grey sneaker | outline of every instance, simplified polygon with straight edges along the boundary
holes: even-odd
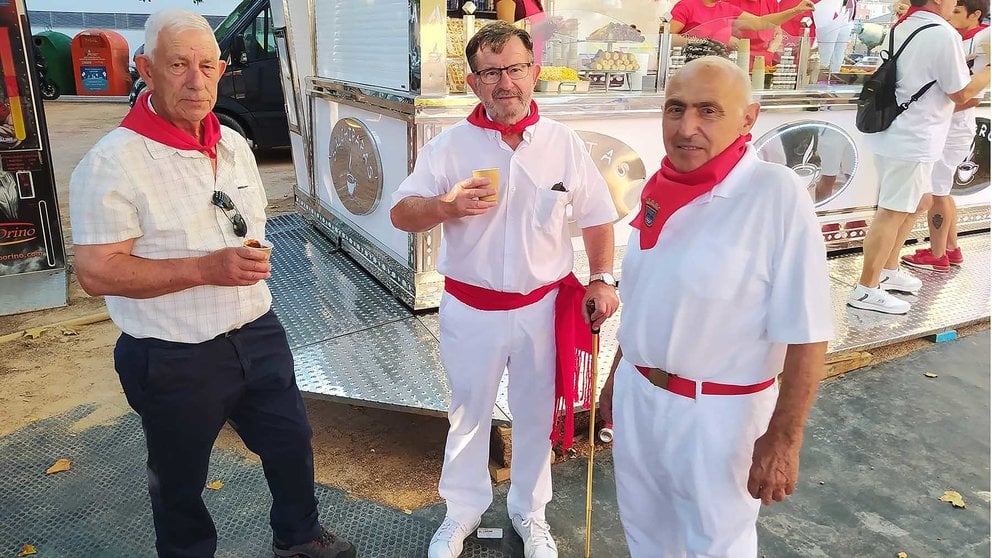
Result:
[[[891,270],[882,268],[880,278],[879,287],[887,291],[897,291],[915,294],[919,292],[923,284],[921,280],[913,276],[899,270]]]
[[[461,555],[464,545],[464,540],[479,526],[480,520],[472,524],[461,523],[450,517],[446,516],[442,523],[432,537],[428,551],[428,558],[456,558]]]
[[[318,539],[306,543],[295,545],[284,545],[275,540],[273,542],[273,551],[275,556],[280,557],[313,558],[356,558],[356,550],[350,543],[322,528]]]
[[[525,518],[515,515],[510,518],[514,529],[524,542],[524,552],[525,558],[558,558],[557,546],[550,533],[549,525],[544,520],[532,518]]]
[[[890,314],[906,314],[909,310],[911,306],[908,302],[902,300],[890,294],[881,288],[869,288],[862,285],[858,284],[849,296],[847,304],[852,307],[866,310],[870,310]]]

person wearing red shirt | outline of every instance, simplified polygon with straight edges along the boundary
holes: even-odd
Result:
[[[767,63],[772,63],[774,54],[778,50],[781,40],[781,28],[775,27],[773,28],[742,32],[740,38],[750,40],[750,52],[752,63],[755,56],[764,56]],[[779,12],[779,5],[777,0],[726,0],[727,3],[735,5],[745,12],[759,17]]]
[[[816,36],[816,28],[811,14],[799,12],[781,24],[782,33],[787,37],[801,38],[803,34],[803,19],[809,17],[810,41],[812,43]],[[779,8],[784,11],[794,9],[793,7],[800,4],[804,4],[806,0],[782,0],[779,4]],[[818,0],[812,0],[813,5],[820,1]],[[798,41],[794,40],[790,42],[798,45]]]
[[[812,11],[814,5],[813,0],[798,0],[789,9],[760,16],[752,14],[729,2],[718,0],[679,0],[671,11],[672,18],[670,28],[671,33],[697,38],[710,38],[728,45],[732,48],[737,48],[738,40],[735,36],[747,31],[756,31],[774,28],[791,19]],[[684,44],[684,39],[674,44]]]

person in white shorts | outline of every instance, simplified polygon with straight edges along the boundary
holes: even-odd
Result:
[[[931,246],[902,257],[903,263],[916,268],[940,272],[948,272],[952,266],[960,266],[964,259],[957,241],[957,209],[951,193],[958,171],[966,174],[977,167],[977,162],[973,161],[973,149],[976,131],[976,107],[980,99],[974,98],[956,107],[942,155],[934,164],[932,179],[933,189],[933,204],[927,215]],[[990,39],[989,26],[980,22],[988,15],[989,0],[959,0],[949,21],[961,34],[967,63],[972,73],[980,71],[989,65],[989,49]]]
[[[450,423],[439,490],[447,505],[447,515],[431,540],[428,558],[454,558],[462,554],[464,539],[478,526],[493,497],[488,468],[491,417],[504,370],[508,373],[508,402],[513,419],[511,485],[506,503],[513,527],[524,541],[524,558],[554,558],[559,555],[545,518],[545,507],[552,497],[551,463],[553,421],[560,401],[564,410],[574,403],[559,399],[562,376],[556,370],[556,358],[575,363],[575,348],[567,349],[556,339],[558,319],[580,313],[576,325],[592,340],[583,316],[598,327],[619,305],[613,277],[613,225],[618,216],[605,182],[577,134],[565,125],[541,116],[531,96],[540,68],[534,62],[531,36],[512,25],[500,22],[485,26],[466,45],[466,56],[472,70],[466,80],[481,101],[469,118],[441,132],[420,150],[413,173],[401,183],[393,197],[392,224],[404,231],[425,231],[441,224],[443,235],[437,269],[445,278],[445,291],[440,304],[440,356],[452,391],[448,416]],[[569,205],[583,236],[591,274],[587,292],[573,274],[573,251],[566,212]],[[474,169],[499,169],[498,186],[485,178],[473,178]],[[590,317],[582,311],[591,300],[597,309]],[[565,309],[562,302],[577,292],[577,299]],[[567,421],[562,444],[568,444]]]
[[[848,306],[891,314],[906,314],[910,308],[910,302],[891,295],[888,291],[917,293],[923,285],[918,278],[899,270],[900,252],[916,221],[916,212],[927,211],[934,162],[940,159],[956,103],[965,103],[989,84],[988,68],[969,78],[959,34],[947,21],[956,5],[955,0],[913,0],[911,8],[894,28],[894,48],[898,50],[910,34],[927,24],[937,25],[922,31],[906,45],[897,63],[896,80],[896,97],[899,102],[906,102],[930,81],[935,84],[896,119],[887,130],[866,136],[866,142],[874,154],[879,186],[878,208],[866,235],[863,248],[864,260],[860,278],[848,298]]]
[[[624,308],[618,333],[619,351],[600,397],[600,412],[605,420],[614,423],[614,465],[620,515],[632,558],[687,557],[740,558],[757,556],[756,522],[760,505],[784,500],[795,489],[805,422],[815,394],[832,326],[826,253],[812,201],[802,180],[787,167],[760,160],[748,140],[760,106],[752,101],[748,75],[729,60],[707,56],[684,65],[667,84],[663,114],[663,137],[666,155],[661,168],[645,186],[624,258],[621,291]]]

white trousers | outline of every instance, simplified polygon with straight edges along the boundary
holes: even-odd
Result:
[[[851,35],[852,25],[850,21],[839,22],[835,21],[828,26],[817,27],[817,43],[820,54],[820,67],[828,67],[830,71],[835,73],[839,72],[845,58],[846,52]]]
[[[440,308],[441,358],[451,389],[451,401],[448,415],[450,423],[438,493],[446,500],[448,515],[461,522],[474,523],[492,504],[493,494],[488,469],[492,412],[504,371],[508,372],[508,401],[513,421],[511,483],[507,501],[508,514],[544,520],[545,507],[552,497],[550,435],[553,421],[554,379],[554,290],[537,303],[511,311],[480,311],[466,305],[446,293],[442,299]]]
[[[755,441],[767,428],[778,394],[777,384],[755,394],[723,396],[699,395],[694,400],[651,385],[628,361],[622,360],[616,374],[613,401],[614,425],[614,461],[619,511],[632,558],[754,558],[757,554],[756,522],[761,501],[750,497],[746,486]]]

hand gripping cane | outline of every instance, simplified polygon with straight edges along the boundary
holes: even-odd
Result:
[[[595,445],[596,390],[597,384],[598,354],[600,329],[592,326],[592,316],[595,310],[595,304],[593,300],[589,300],[586,305],[586,310],[589,314],[592,337],[592,358],[590,390],[589,433],[589,455],[587,469],[587,493],[586,502],[585,549],[584,558],[590,558],[591,542],[593,471]]]

